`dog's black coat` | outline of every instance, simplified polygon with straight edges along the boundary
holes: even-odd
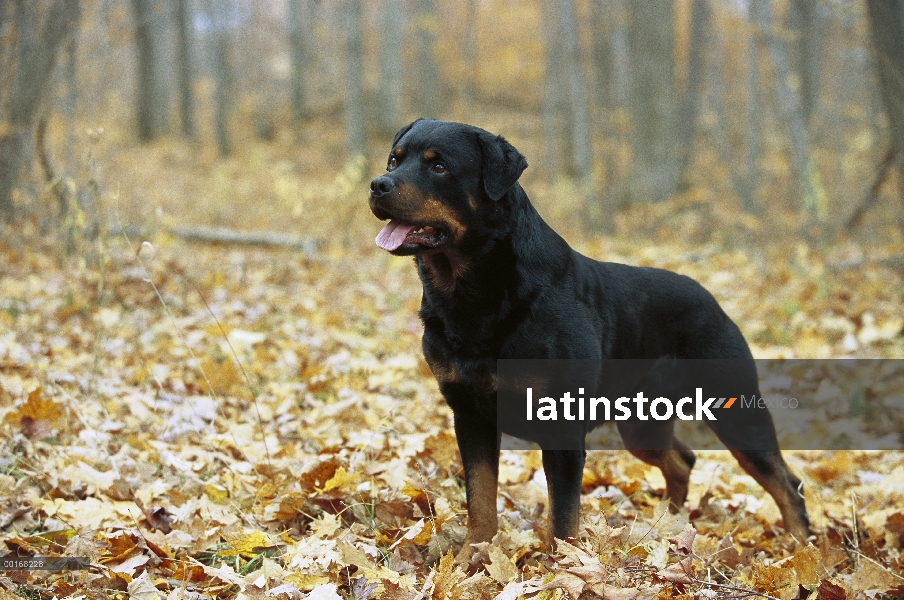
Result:
[[[371,182],[370,208],[379,219],[390,219],[376,243],[395,254],[414,255],[424,290],[420,314],[425,327],[422,350],[454,415],[455,429],[465,471],[470,533],[458,559],[470,557],[470,543],[489,540],[497,529],[495,505],[500,438],[496,423],[496,359],[506,358],[742,359],[754,363],[742,334],[710,294],[691,278],[663,270],[594,261],[576,252],[541,219],[517,181],[527,164],[523,156],[502,138],[470,125],[420,119],[397,132],[387,173]],[[809,524],[797,480],[782,459],[768,410],[744,411],[745,423],[723,426],[723,418],[711,425],[744,468],[775,497],[788,531],[806,537]],[[625,444],[635,455],[663,470],[669,498],[678,506],[685,500],[694,454],[673,437],[670,422],[618,422]],[[543,462],[549,485],[551,533],[558,538],[577,535],[584,451],[543,449]],[[646,450],[640,441],[654,436],[664,443],[661,450]],[[582,441],[587,423],[574,422],[572,435]],[[751,380],[741,383],[753,393],[758,393],[754,367]]]

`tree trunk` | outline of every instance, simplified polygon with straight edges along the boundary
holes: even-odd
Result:
[[[664,199],[675,190],[680,174],[680,161],[677,157],[676,149],[681,133],[680,119],[681,113],[675,86],[675,35],[672,0],[650,0],[646,2],[628,1],[630,18],[629,41],[631,50],[632,96],[633,113],[632,117],[634,158],[629,193],[633,200],[657,202]]]
[[[477,0],[468,0],[466,9],[467,13],[465,25],[465,33],[463,43],[463,56],[465,68],[465,76],[462,81],[461,92],[462,120],[466,122],[471,120],[473,114],[474,100],[474,75],[476,70],[477,54],[477,20],[478,4]]]
[[[349,158],[364,152],[365,140],[365,117],[363,105],[363,91],[362,87],[363,73],[363,44],[361,23],[363,18],[363,8],[361,0],[345,0],[346,72],[345,119],[346,146]]]
[[[766,30],[767,42],[772,64],[775,84],[780,107],[788,127],[791,160],[794,173],[795,187],[803,200],[803,208],[819,221],[826,217],[827,203],[821,187],[817,185],[819,178],[815,165],[812,161],[809,150],[809,131],[800,97],[791,86],[792,67],[785,44],[770,28]],[[772,23],[771,9],[768,0],[760,0],[763,19],[765,23]]]
[[[135,40],[137,56],[137,76],[136,105],[138,129],[138,137],[141,142],[147,142],[155,138],[159,133],[159,125],[156,121],[156,106],[161,100],[159,96],[159,85],[156,74],[156,49],[151,28],[151,20],[153,16],[152,6],[153,0],[131,0],[132,8],[135,25]]]
[[[800,83],[800,104],[804,120],[809,125],[817,104],[821,68],[819,20],[816,0],[790,0],[790,27],[796,42],[795,61]]]
[[[405,19],[406,15],[404,0],[385,0],[381,5],[379,47],[379,68],[380,78],[377,93],[379,98],[380,110],[376,113],[381,134],[391,136],[403,125],[401,111],[401,90],[403,85],[402,62],[403,35],[406,24]]]
[[[710,69],[711,102],[713,111],[716,116],[716,124],[712,130],[713,140],[721,160],[725,165],[728,172],[731,188],[734,192],[744,197],[744,180],[738,170],[733,167],[741,161],[741,155],[731,140],[735,135],[732,109],[729,104],[732,96],[734,82],[729,79],[730,75],[726,63],[725,52],[713,52],[712,65]],[[762,107],[757,105],[749,107],[757,118]],[[733,35],[733,32],[726,32],[726,36]],[[723,44],[725,40],[720,40],[717,45]],[[751,0],[755,4],[761,0]],[[757,62],[754,54],[753,62]]]
[[[888,119],[891,144],[897,156],[899,194],[904,202],[904,0],[866,0],[876,58],[875,63],[880,85],[880,92]]]
[[[626,143],[623,114],[626,107],[619,102],[624,95],[624,82],[619,78],[625,74],[619,70],[618,40],[625,40],[625,12],[622,0],[611,0],[607,2],[590,2],[590,22],[592,34],[591,57],[593,77],[591,86],[595,91],[592,102],[591,120],[597,124],[595,134],[599,136],[600,143],[594,146],[595,160],[601,167],[602,175],[598,184],[600,192],[595,205],[588,205],[588,225],[596,231],[610,233],[614,231],[614,212],[617,198],[621,195],[621,150]]]
[[[611,94],[612,110],[606,117],[612,124],[614,132],[610,154],[610,165],[606,185],[608,189],[607,200],[610,210],[629,197],[630,169],[630,102],[632,85],[630,45],[629,40],[629,18],[626,0],[610,0],[612,9],[610,46],[612,69],[612,89]],[[614,221],[610,221],[614,230]]]
[[[440,89],[440,81],[434,52],[439,24],[436,16],[434,0],[415,0],[416,13],[415,26],[415,63],[417,67],[414,71],[417,82],[417,88],[415,92],[415,107],[419,117],[438,117],[442,111],[439,105],[441,96]]]
[[[228,128],[229,116],[231,111],[232,77],[229,34],[222,30],[215,33],[215,59],[216,79],[215,102],[215,127],[217,144],[221,156],[229,156],[231,152],[231,145]]]
[[[556,2],[543,2],[543,34],[545,45],[544,61],[545,65],[542,87],[542,116],[545,154],[543,164],[546,171],[551,175],[560,173],[566,167],[562,158],[564,154],[562,132],[566,121],[564,116],[567,99],[563,92],[567,89],[563,74],[561,58],[564,53],[561,31],[561,25]]]
[[[232,96],[234,92],[232,50],[232,37],[229,32],[229,17],[234,9],[233,0],[226,1],[222,0],[207,0],[206,9],[211,23],[213,48],[215,80],[214,103],[215,137],[220,155],[225,157],[231,155],[231,142],[229,134],[229,123],[232,106]]]
[[[175,0],[175,15],[177,30],[177,66],[181,127],[183,135],[193,139],[195,134],[194,121],[195,104],[192,84],[191,49],[193,45],[191,16],[187,5],[189,0]]]
[[[571,161],[570,170],[585,186],[590,182],[592,174],[592,164],[589,121],[587,107],[587,96],[584,78],[581,67],[577,19],[575,12],[574,0],[559,0],[559,16],[561,20],[561,30],[565,52],[563,66],[566,70],[568,79],[570,114],[569,134],[571,151]]]
[[[684,91],[681,119],[682,130],[678,151],[680,164],[678,168],[681,174],[685,174],[691,162],[694,149],[699,108],[704,76],[703,62],[708,42],[710,23],[710,8],[707,0],[693,0],[691,11],[691,33],[689,43],[689,49],[686,87]]]
[[[613,81],[613,54],[610,47],[610,41],[613,35],[613,28],[609,23],[616,18],[613,3],[590,2],[590,23],[592,34],[590,54],[593,70],[593,82],[592,86],[595,90],[594,96],[598,117],[603,121],[607,120],[607,114],[612,105],[613,93],[612,87]]]
[[[626,3],[634,0],[613,0],[615,17],[613,21],[613,28],[611,42],[611,46],[613,69],[613,91],[615,104],[625,109],[629,106],[633,84],[631,74],[631,53],[629,16]]]
[[[65,159],[66,169],[71,175],[77,168],[75,156],[78,87],[77,66],[77,33],[73,33],[69,40],[66,50],[65,77],[67,94],[64,107],[64,111],[67,125],[65,149]]]
[[[42,100],[48,92],[60,48],[77,29],[80,12],[79,0],[54,0],[47,9],[38,35],[29,42],[27,35],[20,39],[20,43],[28,44],[28,48],[19,48],[17,68],[6,103],[5,120],[8,124],[6,131],[0,134],[0,219],[9,220],[14,212],[12,192],[17,185],[22,172],[29,165],[32,132],[37,121]]]
[[[752,0],[750,7],[750,33],[747,43],[746,71],[747,95],[745,132],[744,130],[745,164],[743,177],[739,179],[738,192],[741,196],[745,212],[755,214],[759,211],[755,193],[759,186],[759,163],[761,152],[761,132],[762,128],[761,107],[760,53],[762,34],[762,25],[760,17],[761,0]]]
[[[288,4],[289,16],[289,46],[291,66],[290,93],[293,118],[299,123],[307,116],[307,102],[305,81],[309,57],[308,32],[311,6],[309,0],[290,0]]]

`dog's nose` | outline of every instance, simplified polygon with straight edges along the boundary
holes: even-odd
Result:
[[[395,186],[394,180],[384,175],[376,178],[370,184],[371,195],[374,197],[379,197],[390,194],[393,190]]]

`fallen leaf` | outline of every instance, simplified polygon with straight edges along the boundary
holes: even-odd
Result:
[[[139,600],[157,600],[163,598],[152,582],[147,571],[144,571],[141,575],[129,582],[127,588],[130,598],[135,598]]]
[[[692,557],[688,557],[680,561],[658,571],[655,573],[656,577],[664,581],[681,584],[689,584],[693,583],[694,572],[694,568],[692,564]]]
[[[676,536],[667,539],[668,541],[674,544],[678,553],[686,555],[692,553],[693,543],[696,533],[696,529],[688,522],[682,532]]]
[[[498,582],[503,584],[515,579],[518,574],[518,570],[509,557],[497,546],[492,545],[488,547],[488,554],[491,562],[485,565],[488,573]]]
[[[265,533],[258,530],[254,530],[241,535],[227,540],[231,548],[219,551],[220,556],[252,555],[255,549],[267,547],[271,545]]]
[[[432,600],[458,600],[462,595],[462,589],[457,585],[468,576],[465,573],[460,567],[455,565],[454,556],[450,549],[448,553],[441,557],[439,564],[436,569],[433,592],[431,596]]]

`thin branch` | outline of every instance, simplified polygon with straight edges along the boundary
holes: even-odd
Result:
[[[900,160],[899,154],[893,146],[886,153],[879,165],[876,172],[873,182],[865,192],[862,197],[857,207],[847,219],[844,224],[844,230],[850,231],[859,226],[866,212],[871,209],[879,198],[878,192],[887,178],[891,171],[891,167],[897,162],[896,158]]]
[[[754,595],[772,600],[780,600],[780,599],[767,594],[735,586],[724,584],[720,584],[692,578],[694,582],[699,584],[742,593],[746,595]]]

